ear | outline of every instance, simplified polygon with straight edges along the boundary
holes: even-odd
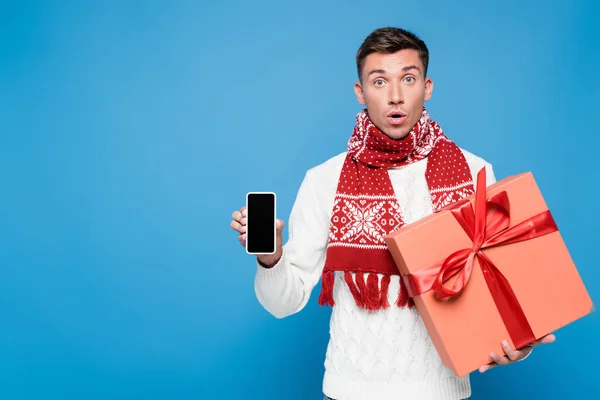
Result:
[[[358,100],[361,105],[365,105],[364,93],[360,82],[356,82],[354,86],[354,91],[356,96]]]
[[[433,92],[434,86],[434,84],[431,78],[427,77],[425,81],[425,93],[424,100],[426,101],[430,100],[431,97]]]

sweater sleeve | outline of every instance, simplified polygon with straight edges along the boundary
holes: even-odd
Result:
[[[298,312],[304,308],[308,301],[312,291],[319,280],[324,266],[328,236],[329,223],[327,215],[319,204],[318,195],[311,181],[311,171],[307,171],[292,208],[287,226],[288,230],[288,240],[283,247],[283,254],[278,263],[271,268],[265,268],[256,261],[255,290],[258,301],[267,311],[277,318],[283,318]]]

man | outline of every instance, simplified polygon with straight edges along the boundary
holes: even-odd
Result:
[[[488,185],[495,181],[491,165],[484,160],[456,146],[429,115],[423,104],[432,97],[434,83],[427,75],[429,53],[425,43],[412,33],[396,28],[384,28],[373,31],[365,40],[356,55],[359,80],[353,87],[359,103],[367,107],[356,116],[356,125],[348,144],[348,150],[309,170],[303,180],[290,216],[288,242],[282,246],[283,221],[277,220],[277,251],[272,255],[258,256],[255,287],[258,300],[271,313],[279,319],[303,310],[320,278],[322,282],[319,304],[333,306],[330,324],[330,338],[325,359],[324,393],[327,398],[340,400],[355,399],[465,399],[471,395],[469,376],[458,378],[442,362],[417,311],[407,294],[383,239],[391,231],[422,218],[447,204],[473,194],[477,171],[487,168]],[[533,346],[554,341],[554,335],[549,336],[519,351],[505,345],[506,357],[490,354],[492,363],[480,368],[481,373],[497,365],[505,365],[521,360],[529,354]],[[245,208],[233,213],[232,228],[238,232],[240,244],[245,245]]]

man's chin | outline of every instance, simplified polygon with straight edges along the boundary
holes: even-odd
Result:
[[[410,132],[411,131],[407,131],[398,129],[392,129],[385,132],[384,133],[384,134],[394,140],[400,140],[405,138]]]

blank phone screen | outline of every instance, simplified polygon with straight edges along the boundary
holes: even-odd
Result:
[[[246,224],[247,226],[246,245],[248,253],[273,253],[275,250],[275,225],[276,221],[275,210],[275,195],[271,193],[248,193],[247,198],[247,219]]]

